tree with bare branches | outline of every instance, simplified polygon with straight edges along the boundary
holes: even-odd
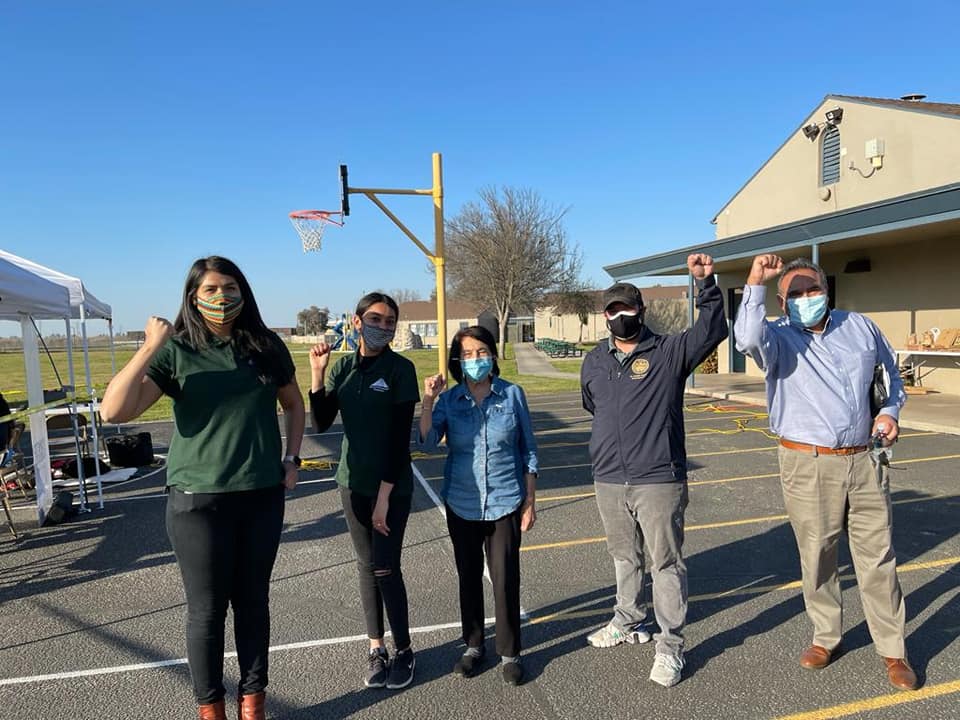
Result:
[[[579,322],[579,330],[578,343],[582,342],[583,328],[588,324],[590,316],[595,310],[596,301],[591,292],[584,286],[578,284],[567,290],[557,293],[552,299],[554,306],[554,313],[558,315],[573,314],[577,315]]]
[[[568,209],[551,206],[535,190],[507,187],[500,190],[491,187],[479,191],[479,201],[465,205],[457,216],[446,222],[446,269],[452,292],[456,297],[493,310],[499,321],[501,349],[505,343],[508,318],[511,312],[531,310],[539,304],[547,293],[564,291],[576,285],[582,260],[579,248],[568,240],[562,221]]]

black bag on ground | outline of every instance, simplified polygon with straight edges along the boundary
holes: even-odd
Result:
[[[89,479],[95,476],[97,471],[96,460],[92,457],[85,456],[82,458],[84,478]],[[75,457],[69,459],[63,467],[63,474],[67,477],[75,479],[79,478],[78,464]],[[100,469],[102,474],[110,471],[110,466],[104,461],[100,459]]]
[[[138,467],[152,464],[154,460],[151,434],[147,431],[135,434],[125,434],[108,437],[106,442],[110,463],[117,467]]]

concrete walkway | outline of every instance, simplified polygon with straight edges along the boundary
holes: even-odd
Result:
[[[558,371],[549,361],[548,356],[536,349],[533,343],[518,343],[510,345],[517,363],[517,373],[523,375],[533,375],[545,377],[568,379],[579,379],[579,373],[574,373]]]
[[[900,417],[901,424],[912,429],[947,433],[960,435],[960,396],[942,393],[930,393],[925,395],[909,395]],[[695,375],[693,388],[688,388],[688,393],[702,396],[747,403],[765,407],[766,403],[765,383],[762,379],[737,373],[731,374]]]

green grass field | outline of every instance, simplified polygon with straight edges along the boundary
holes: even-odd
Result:
[[[24,403],[26,399],[26,378],[23,357],[21,353],[1,353],[0,358],[0,390],[11,405]],[[508,359],[500,362],[502,377],[523,387],[527,394],[537,394],[578,390],[578,381],[517,375],[515,360]],[[94,386],[100,389],[100,395],[112,376],[110,351],[97,349],[90,352],[91,375]],[[402,353],[415,364],[421,390],[424,377],[437,372],[437,352],[433,350],[415,350]],[[310,374],[307,345],[290,345],[290,350],[297,368],[297,379],[305,396],[309,388]],[[172,417],[171,401],[165,396],[142,416],[141,420],[163,420]],[[44,389],[55,389],[61,386],[46,355],[41,355],[41,371]],[[63,384],[69,384],[67,356],[65,351],[53,351],[52,355]],[[85,388],[83,358],[82,353],[74,352],[74,358],[77,388]],[[117,368],[121,368],[135,352],[130,348],[123,348],[116,351]]]

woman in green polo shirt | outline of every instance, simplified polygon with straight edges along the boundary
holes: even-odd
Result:
[[[344,432],[337,475],[345,517],[358,560],[360,595],[370,644],[364,683],[368,687],[404,688],[412,681],[415,662],[410,645],[407,594],[401,571],[401,549],[410,508],[413,485],[409,446],[414,408],[420,397],[414,364],[389,348],[396,329],[399,308],[393,299],[381,293],[371,293],[360,299],[352,322],[360,334],[360,350],[340,358],[327,375],[331,347],[322,342],[310,351],[311,373],[310,403],[316,431],[321,433],[331,425],[339,410]],[[394,639],[396,653],[391,663],[384,645],[384,605]]]
[[[144,344],[111,382],[102,400],[101,415],[107,422],[127,422],[139,416],[164,394],[172,396],[175,424],[167,462],[168,499],[165,523],[183,579],[187,602],[187,654],[201,720],[225,720],[223,669],[225,621],[228,604],[232,605],[240,679],[238,698],[240,720],[263,719],[269,640],[269,582],[278,548],[284,513],[284,488],[295,487],[304,423],[304,407],[290,354],[279,338],[264,325],[249,284],[237,266],[225,258],[214,256],[197,260],[188,273],[181,308],[174,324],[154,316],[147,321]],[[284,458],[277,415],[278,400],[284,412],[287,446]]]

